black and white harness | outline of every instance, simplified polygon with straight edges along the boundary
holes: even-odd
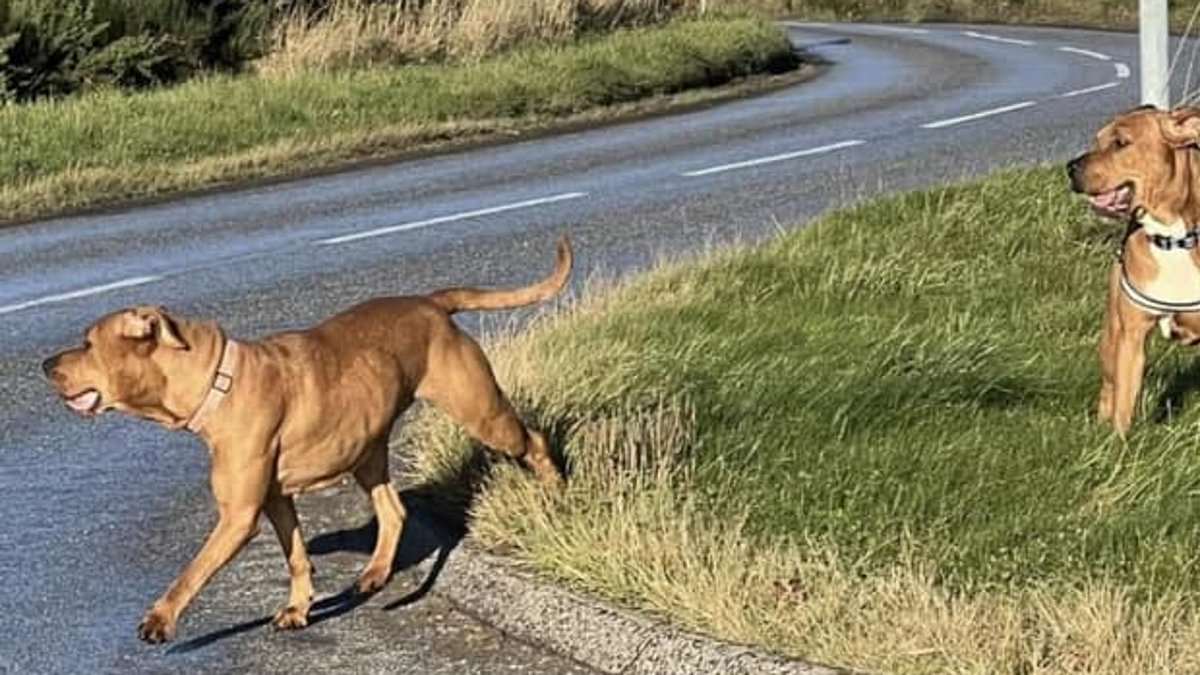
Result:
[[[1200,295],[1184,300],[1157,298],[1136,287],[1130,279],[1124,263],[1124,252],[1123,247],[1119,257],[1121,264],[1120,289],[1133,304],[1151,313],[1167,319],[1174,314],[1200,312]],[[1180,252],[1189,255],[1192,250],[1200,246],[1200,228],[1188,229],[1181,237],[1163,233],[1170,231],[1170,227],[1157,221],[1143,208],[1139,208],[1133,215],[1131,232],[1139,226],[1146,231],[1148,241],[1152,247],[1163,252]],[[1200,268],[1196,268],[1196,274],[1200,278]]]

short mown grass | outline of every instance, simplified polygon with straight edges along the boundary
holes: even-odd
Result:
[[[66,209],[249,178],[287,173],[365,156],[391,154],[430,144],[535,128],[556,120],[654,96],[725,83],[740,77],[792,68],[797,63],[782,29],[762,19],[710,17],[592,36],[570,44],[525,47],[493,58],[468,63],[301,74],[290,78],[212,77],[169,89],[140,93],[104,92],[58,101],[0,108],[0,219],[18,219]]]
[[[1005,173],[979,183],[892,197],[840,212],[758,247],[725,250],[585,294],[581,301],[490,348],[500,381],[539,424],[553,431],[574,473],[565,496],[548,496],[517,470],[499,469],[472,508],[477,542],[509,552],[550,576],[722,637],[767,645],[800,656],[884,673],[1200,672],[1200,366],[1191,350],[1154,343],[1140,421],[1124,443],[1093,418],[1099,378],[1095,350],[1118,225],[1097,220],[1067,193],[1059,168]],[[443,482],[460,470],[468,445],[452,425],[431,411],[409,428],[408,439],[420,447],[416,476]]]

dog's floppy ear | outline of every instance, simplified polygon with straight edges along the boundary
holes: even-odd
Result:
[[[186,350],[190,347],[180,334],[176,323],[162,307],[152,308],[140,307],[127,311],[122,327],[122,335],[127,338],[138,339],[147,339],[152,338],[162,345],[173,349]]]
[[[1175,147],[1185,147],[1191,145],[1200,145],[1200,108],[1192,107],[1185,107],[1174,110],[1160,119],[1160,128],[1164,138],[1169,144]]]

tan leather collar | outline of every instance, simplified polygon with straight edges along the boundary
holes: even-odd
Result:
[[[201,428],[205,419],[219,406],[232,389],[236,372],[236,359],[239,346],[236,341],[226,338],[221,358],[212,376],[209,388],[203,400],[186,424],[186,429],[193,432],[198,432]]]

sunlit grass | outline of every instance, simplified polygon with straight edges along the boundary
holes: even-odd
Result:
[[[758,248],[734,249],[662,268],[613,288],[594,290],[575,305],[490,349],[501,382],[542,426],[554,431],[574,473],[566,495],[550,498],[517,470],[500,470],[474,508],[474,536],[481,544],[507,551],[553,577],[721,636],[872,671],[912,673],[1191,672],[1199,669],[1200,415],[1193,391],[1200,381],[1191,350],[1154,345],[1139,422],[1128,443],[1119,442],[1092,415],[1099,379],[1095,350],[1113,244],[1121,226],[1097,221],[1068,195],[1058,168],[1002,174],[980,183],[890,198],[832,215]],[[452,476],[462,462],[465,439],[434,412],[405,431],[419,452],[416,473],[423,478]]]

